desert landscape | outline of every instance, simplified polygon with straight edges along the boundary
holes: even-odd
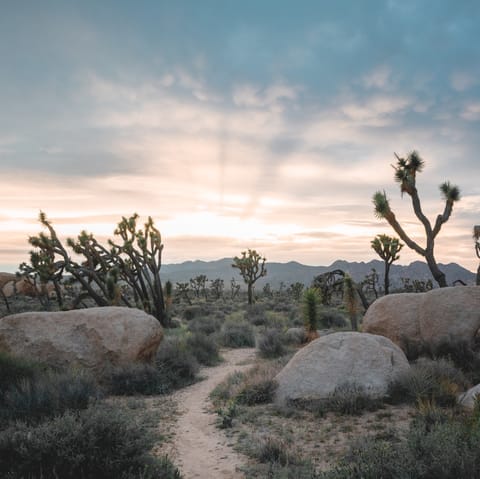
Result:
[[[172,0],[45,2],[5,0],[0,13],[0,404],[0,479],[480,479],[480,197],[478,158],[480,115],[480,4],[468,0],[335,2],[266,0]]]

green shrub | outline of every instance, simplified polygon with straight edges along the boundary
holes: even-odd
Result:
[[[286,340],[284,333],[277,329],[267,329],[260,337],[257,345],[259,352],[260,356],[264,358],[276,358],[282,356],[286,354],[287,350],[285,346]]]
[[[156,461],[149,453],[154,443],[155,439],[145,426],[136,421],[128,410],[98,405],[77,413],[68,412],[49,421],[33,426],[20,422],[0,432],[0,476],[10,478],[75,479],[151,477],[178,478],[178,474],[168,460]]]
[[[169,391],[169,386],[165,384],[164,378],[159,369],[149,364],[141,363],[132,363],[120,366],[111,369],[105,376],[104,380],[108,394],[115,395],[123,395],[127,396],[140,394],[146,395],[162,394]]]
[[[61,414],[68,410],[86,409],[91,400],[99,397],[99,392],[96,381],[86,373],[78,372],[67,372],[61,373],[45,372],[34,377],[24,379],[19,384],[11,386],[3,393],[3,397],[0,403],[0,420],[4,423],[8,421],[20,420],[30,423],[35,423],[43,419]]]
[[[277,383],[272,379],[263,379],[256,382],[251,380],[246,382],[240,389],[236,395],[236,399],[239,404],[250,406],[272,402],[277,385]]]
[[[319,313],[319,322],[322,328],[330,329],[331,328],[345,328],[350,325],[345,317],[340,311],[333,309],[322,309]]]
[[[199,332],[188,336],[187,341],[187,346],[189,350],[197,360],[201,364],[208,366],[213,366],[219,363],[221,360],[219,353],[219,348],[215,340],[211,337]]]
[[[371,397],[363,386],[354,383],[346,382],[335,388],[334,392],[326,400],[326,409],[343,415],[358,415],[365,411],[373,411],[382,406],[382,399]]]
[[[480,353],[478,350],[478,346],[473,341],[457,340],[450,339],[435,346],[431,352],[431,356],[436,359],[441,358],[445,358],[449,360],[458,368],[462,370],[473,384],[478,384],[480,381]]]
[[[215,404],[226,403],[234,398],[240,385],[245,377],[245,373],[238,371],[236,371],[229,375],[228,375],[226,379],[214,388],[210,395],[211,398]]]
[[[188,326],[188,330],[194,333],[202,333],[207,335],[211,335],[220,330],[222,322],[219,318],[214,317],[210,316],[202,316],[197,318],[192,319]]]
[[[261,438],[254,446],[254,456],[262,463],[274,463],[282,466],[286,466],[290,464],[301,464],[303,461],[297,452],[292,450],[291,444],[279,437],[271,435],[268,435]]]
[[[272,401],[277,385],[273,379],[282,366],[277,361],[276,363],[262,364],[254,366],[246,372],[239,372],[237,371],[230,375],[212,391],[211,396],[213,402],[217,405],[231,401],[248,406],[267,403]]]
[[[323,479],[434,479],[475,478],[480,477],[480,433],[477,427],[473,427],[459,420],[450,420],[426,425],[421,421],[414,421],[405,439],[391,441],[377,440],[367,437],[353,445],[339,465],[332,470],[318,476]]]
[[[160,375],[160,381],[163,385],[166,391],[183,387],[194,382],[199,368],[198,362],[194,355],[189,351],[184,338],[174,337],[169,337],[164,339],[161,344],[157,353],[156,362],[156,367]]]
[[[228,319],[224,324],[220,333],[220,340],[222,345],[226,347],[236,348],[249,347],[255,347],[255,338],[254,331],[251,324],[245,320],[236,321],[234,320]]]
[[[0,400],[3,393],[13,386],[19,385],[24,379],[33,379],[35,375],[41,371],[41,367],[38,363],[11,355],[0,351]]]
[[[265,325],[267,319],[266,310],[266,305],[261,303],[256,303],[248,306],[245,312],[245,317],[247,321],[256,326],[260,326]]]
[[[389,396],[393,402],[399,402],[403,401],[412,402],[430,400],[441,406],[452,406],[456,404],[458,393],[468,386],[468,382],[462,371],[456,368],[451,361],[444,359],[432,360],[424,358],[420,358],[410,369],[399,376],[394,383],[390,385]]]

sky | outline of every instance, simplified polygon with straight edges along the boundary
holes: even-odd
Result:
[[[28,260],[28,237],[41,231],[37,215],[44,210],[62,238],[73,237],[85,229],[104,241],[112,235],[117,221],[134,213],[153,217],[163,236],[165,263],[233,257],[248,248],[256,249],[270,261],[296,261],[312,265],[328,265],[337,259],[368,261],[377,257],[369,242],[378,234],[396,235],[386,222],[374,217],[372,197],[376,190],[385,190],[398,219],[412,238],[424,245],[423,231],[413,213],[408,194],[402,197],[393,177],[394,153],[404,156],[416,149],[426,163],[416,182],[424,211],[433,223],[444,206],[437,186],[446,179],[459,186],[463,196],[437,238],[435,249],[438,262],[456,262],[473,271],[477,266],[471,227],[480,223],[479,147],[480,143],[480,2],[473,0],[438,1],[400,0],[375,1],[277,0],[28,1],[0,0],[0,270],[15,271],[20,262]],[[399,263],[406,264],[421,257],[404,247]]]

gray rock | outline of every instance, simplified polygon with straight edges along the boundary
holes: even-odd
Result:
[[[382,335],[390,339],[401,347],[405,347],[406,342],[413,344],[424,344],[435,346],[442,342],[457,341],[471,341],[477,333],[480,327],[480,287],[474,286],[460,286],[433,290],[425,293],[406,293],[389,295],[376,300],[368,309],[363,320],[363,332]]]
[[[406,371],[410,367],[402,350],[388,339],[384,337],[370,334],[355,332],[338,332],[316,339],[296,353],[286,366],[275,378],[278,384],[275,401],[279,405],[284,405],[293,400],[306,400],[325,399],[339,387],[346,383],[350,383],[360,386],[372,397],[383,397],[387,392],[389,384],[400,374]]]
[[[138,309],[119,307],[103,307],[61,312],[33,312],[10,315],[0,319],[0,350],[19,356],[41,361],[55,367],[73,366],[87,368],[96,374],[100,374],[108,367],[134,361],[149,362],[153,360],[163,335],[163,329],[155,318]]]
[[[459,404],[467,409],[473,410],[474,408],[476,396],[480,398],[480,384],[477,384],[477,385],[471,388],[466,392],[460,395],[458,399]]]

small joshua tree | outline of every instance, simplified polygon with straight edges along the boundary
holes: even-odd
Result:
[[[424,162],[414,150],[406,159],[402,158],[395,154],[397,161],[395,168],[395,180],[400,184],[401,194],[406,193],[411,197],[414,213],[423,225],[426,236],[426,244],[424,248],[409,237],[397,220],[391,208],[385,192],[377,191],[373,197],[375,215],[380,218],[385,219],[405,243],[412,249],[424,257],[434,278],[441,288],[447,286],[445,274],[439,269],[434,254],[435,239],[440,231],[443,224],[447,222],[453,210],[453,204],[460,200],[460,191],[458,187],[451,184],[447,181],[440,185],[440,190],[445,203],[443,214],[438,215],[433,226],[423,213],[420,200],[416,186],[416,175],[423,170]]]
[[[222,298],[223,296],[224,284],[224,280],[219,278],[214,279],[216,280],[211,280],[210,289],[212,295],[214,299],[218,300]]]
[[[389,274],[392,263],[400,258],[399,252],[404,246],[398,238],[391,237],[384,234],[376,236],[371,242],[371,246],[378,255],[383,259],[385,264],[384,285],[384,294],[389,295]]]
[[[241,253],[242,257],[234,257],[232,267],[239,269],[241,275],[247,285],[248,297],[248,304],[251,305],[254,303],[254,285],[257,280],[267,274],[267,271],[265,266],[266,258],[262,256],[254,250],[249,249]]]
[[[306,333],[306,340],[309,342],[319,337],[318,330],[317,332],[318,326],[319,310],[321,303],[321,299],[318,289],[311,287],[306,289],[303,295],[302,310],[303,308],[303,316]]]
[[[477,257],[480,259],[480,225],[476,225],[473,229],[473,237],[475,241],[475,249]],[[480,266],[479,264],[477,271],[476,281],[476,285],[479,286],[480,284]]]

